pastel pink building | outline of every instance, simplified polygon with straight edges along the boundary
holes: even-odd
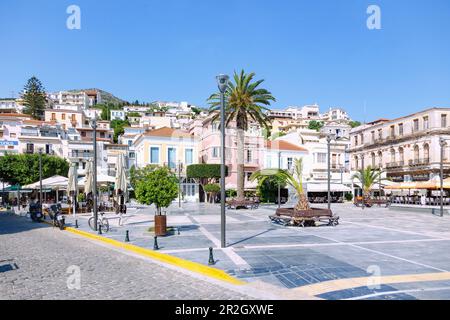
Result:
[[[211,122],[211,117],[194,121],[190,129],[191,133],[200,138],[199,143],[199,163],[220,164],[221,158],[221,135],[219,121]],[[255,190],[256,186],[256,182],[249,181],[250,174],[264,167],[265,140],[262,134],[262,130],[257,125],[250,125],[249,129],[245,134],[245,150],[244,159],[245,181],[245,189]],[[231,122],[226,130],[226,163],[229,173],[226,179],[226,189],[236,189],[237,185],[237,140],[235,127],[235,123]]]

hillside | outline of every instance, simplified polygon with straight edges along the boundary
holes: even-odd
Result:
[[[70,90],[68,90],[72,92],[79,91],[85,91],[96,90],[100,92],[101,98],[102,103],[105,104],[111,103],[116,104],[123,104],[127,102],[127,101],[121,99],[106,91],[100,89],[94,88],[87,88],[89,89],[84,89]]]

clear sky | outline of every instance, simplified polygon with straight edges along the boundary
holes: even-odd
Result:
[[[205,99],[216,89],[215,75],[242,69],[256,72],[257,76],[266,80],[265,85],[278,99],[273,108],[283,108],[290,105],[319,104],[323,110],[331,106],[338,106],[347,110],[354,119],[363,121],[383,117],[392,118],[433,106],[450,106],[450,1],[446,0],[313,0],[229,0],[225,1],[209,0],[94,0],[38,0],[34,1],[14,0],[1,0],[0,5],[0,97],[9,97],[12,91],[19,92],[30,76],[37,75],[49,91],[96,87],[110,92],[124,99],[150,102],[156,100],[188,101],[206,107]],[[367,7],[376,3],[381,9],[381,30],[369,30],[366,25]],[[72,3],[81,8],[81,30],[70,30],[66,28],[67,8]]]

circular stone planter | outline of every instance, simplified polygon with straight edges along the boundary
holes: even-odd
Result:
[[[338,224],[339,217],[333,216],[332,210],[326,209],[312,208],[308,210],[297,210],[293,208],[281,208],[276,210],[276,215],[270,218],[274,221],[279,222],[283,221],[286,224],[295,225],[304,227],[309,226],[315,226],[317,222],[323,221],[328,222],[328,225],[334,226]]]

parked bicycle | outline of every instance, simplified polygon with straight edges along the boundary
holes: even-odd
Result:
[[[102,228],[102,232],[108,232],[109,230],[109,222],[107,218],[105,216],[104,218],[104,213],[99,213],[98,216],[97,223],[97,227],[100,228],[100,227]],[[90,217],[88,221],[88,223],[89,227],[93,230],[95,230],[94,219],[94,217]]]

